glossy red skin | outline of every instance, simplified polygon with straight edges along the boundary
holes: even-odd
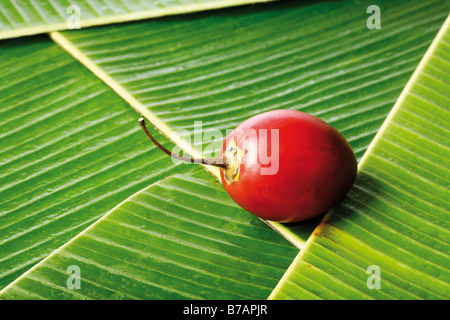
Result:
[[[260,139],[259,143],[266,145],[270,156],[270,129],[279,129],[279,167],[277,173],[273,175],[261,175],[260,167],[270,167],[270,164],[262,165],[259,161],[253,164],[241,163],[238,180],[228,184],[224,179],[222,169],[221,174],[222,182],[227,192],[236,203],[249,212],[263,219],[287,223],[303,221],[314,217],[326,212],[344,197],[354,182],[357,170],[357,162],[354,152],[346,140],[335,128],[318,118],[299,111],[289,110],[274,110],[253,117],[245,121],[229,134],[222,147],[222,154],[231,140],[235,139],[237,146],[245,152],[250,150],[244,150],[245,132],[252,130],[267,129],[269,139]],[[251,139],[250,144],[258,145],[258,139]]]

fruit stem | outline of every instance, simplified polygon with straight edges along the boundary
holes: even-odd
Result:
[[[138,121],[143,130],[149,139],[162,151],[173,158],[183,161],[187,162],[196,163],[215,166],[220,167],[225,169],[229,166],[225,163],[223,158],[195,158],[182,156],[173,153],[160,144],[150,133],[147,128],[145,122],[144,118],[140,118]]]

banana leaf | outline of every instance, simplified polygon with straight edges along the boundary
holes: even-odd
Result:
[[[361,2],[342,1],[342,2],[302,3],[303,4],[290,3],[284,4],[280,7],[270,6],[259,6],[240,11],[226,10],[222,12],[197,14],[184,19],[178,17],[158,19],[141,25],[142,29],[148,23],[154,23],[152,28],[161,24],[161,29],[155,28],[156,33],[148,33],[151,37],[141,38],[135,45],[146,44],[160,31],[164,31],[164,26],[170,27],[156,39],[158,45],[162,45],[164,50],[154,51],[157,46],[141,50],[136,49],[138,54],[155,53],[160,56],[155,58],[154,63],[157,67],[162,58],[168,55],[170,59],[183,59],[183,54],[190,53],[185,57],[190,58],[195,51],[183,50],[177,51],[177,47],[188,49],[197,45],[201,47],[201,42],[186,43],[185,47],[175,41],[188,40],[190,36],[199,41],[204,38],[195,38],[196,32],[203,29],[209,37],[202,48],[204,54],[208,53],[207,46],[228,39],[235,41],[239,40],[238,33],[242,31],[243,40],[240,46],[233,46],[233,42],[225,43],[225,47],[215,46],[210,48],[215,48],[219,54],[228,44],[232,45],[224,54],[225,60],[214,59],[215,55],[206,55],[212,65],[216,64],[217,69],[209,69],[205,71],[206,77],[200,73],[204,66],[198,56],[192,63],[193,68],[189,69],[189,63],[177,71],[189,70],[190,74],[199,76],[198,80],[203,87],[196,84],[189,85],[189,75],[182,73],[181,85],[186,85],[187,91],[181,91],[180,104],[176,107],[176,101],[172,101],[166,105],[161,105],[158,112],[158,105],[150,99],[150,102],[146,101],[153,94],[158,92],[159,88],[145,95],[145,85],[155,78],[155,74],[146,75],[139,72],[139,61],[134,61],[135,70],[125,70],[129,77],[128,81],[132,80],[140,82],[144,92],[130,90],[130,86],[120,78],[120,68],[115,73],[108,69],[108,64],[91,57],[100,54],[102,50],[106,50],[106,63],[108,54],[119,54],[126,50],[126,45],[131,43],[131,38],[124,37],[121,44],[108,51],[107,42],[111,42],[118,32],[122,29],[125,35],[133,31],[133,27],[140,24],[131,24],[72,32],[62,34],[56,33],[52,34],[53,38],[99,76],[128,102],[140,112],[152,120],[158,129],[164,128],[163,133],[177,143],[184,137],[189,136],[192,131],[193,120],[198,119],[203,121],[204,128],[219,128],[223,131],[227,128],[231,128],[242,120],[238,117],[242,112],[242,119],[247,117],[253,113],[280,107],[290,107],[308,111],[324,118],[339,128],[350,140],[359,158],[363,155],[367,146],[403,87],[407,79],[426,49],[449,10],[446,2],[438,1],[428,3],[412,2],[405,8],[399,4],[383,2],[380,7],[388,9],[382,14],[383,20],[383,26],[381,30],[368,30],[365,24],[367,17],[365,12],[367,5]],[[64,281],[68,279],[67,269],[60,269],[55,272],[47,262],[57,259],[60,253],[67,249],[72,248],[70,241],[62,249],[57,251],[46,260],[26,273],[2,292],[2,297],[38,298],[42,296],[53,297],[82,297],[73,292],[64,291]],[[271,62],[268,55],[263,62],[266,68],[258,69],[263,72],[260,76],[273,75],[273,82],[268,81],[258,92],[258,84],[245,86],[235,80],[245,79],[245,68],[241,70],[249,61],[240,58],[245,55],[245,51],[236,51],[242,55],[232,55],[233,51],[237,48],[242,50],[244,46],[251,47],[247,42],[253,45],[258,45],[253,52],[248,52],[248,56],[254,56],[256,61],[264,56],[265,48],[262,38],[271,39],[276,33],[275,26],[282,27],[289,25],[281,22],[293,22],[294,14],[290,16],[292,20],[287,20],[290,9],[296,13],[297,23],[291,25],[294,29],[285,37],[280,39],[279,45],[284,49],[291,49],[292,55],[283,56],[283,51],[278,52],[267,50],[274,56],[275,60]],[[211,80],[207,76],[206,71],[217,71],[208,74],[219,76],[218,82],[211,81],[220,88],[230,74],[227,75],[226,65],[230,66],[230,71],[242,72],[237,78],[232,79],[233,83],[228,83],[224,92],[220,94],[214,91],[204,91],[211,93],[211,97],[205,96],[202,103],[211,99],[212,104],[203,110],[192,111],[193,117],[188,117],[191,108],[185,108],[185,103],[181,102],[187,96],[190,89],[194,95],[196,90],[209,89],[206,84]],[[135,297],[135,293],[128,293],[122,296],[117,291],[106,289],[107,285],[99,287],[94,284],[87,297]],[[286,81],[290,76],[288,69],[289,61],[293,61],[291,65],[298,64],[305,70],[303,78],[294,78],[293,82]],[[236,108],[234,117],[230,109],[231,114],[217,107],[224,104],[214,104],[218,101],[226,101],[228,91],[230,98],[236,98],[235,104]],[[5,57],[24,57],[32,51],[22,53],[24,43],[18,42],[16,47],[11,49]],[[164,101],[168,97],[178,94],[178,90],[171,90],[170,85],[162,83],[161,89],[167,88],[161,91],[160,101]],[[59,274],[58,288],[52,296],[53,283],[45,277],[50,273],[54,276]],[[166,77],[177,74],[175,68],[173,75],[169,69],[157,69],[157,74],[163,72],[161,77],[155,80],[162,81]],[[241,111],[237,110],[241,101],[240,94],[256,101],[256,106],[251,104],[253,100],[247,100]],[[262,24],[254,24],[264,18],[268,26],[275,21],[273,30],[265,30],[261,28]],[[178,128],[187,129],[189,134],[176,136],[171,133]],[[107,284],[111,284],[107,278],[113,274],[107,272],[113,270],[96,270],[104,275],[104,280]],[[324,35],[323,42],[319,41],[314,30],[313,25],[321,26],[317,31]],[[37,70],[45,70],[46,64],[37,64],[37,69],[29,68],[28,76]],[[86,41],[86,34],[91,36],[88,42],[84,42],[84,46],[75,43],[75,38],[79,35],[81,40]],[[259,30],[263,31],[260,41],[252,41],[252,33],[258,34]],[[189,34],[183,32],[188,27],[190,23],[199,27]],[[105,40],[105,45],[99,52],[95,46],[95,41],[101,42]],[[285,65],[287,69],[281,69],[281,77],[272,71]],[[137,288],[138,296],[143,297],[149,296],[142,293],[141,286]],[[273,106],[269,98],[271,94],[275,101],[282,102]],[[333,66],[337,67],[328,79],[326,76],[328,71],[333,70]],[[126,284],[127,278],[112,278]],[[364,61],[364,57],[376,58],[373,62]],[[124,61],[132,58],[132,55],[120,57]],[[120,66],[117,60],[109,66],[113,69],[115,65]],[[252,78],[256,73],[251,72],[250,82],[260,78]],[[27,245],[38,246],[39,240],[33,244],[31,240]],[[304,49],[295,55],[295,47]],[[5,60],[4,67],[11,65],[10,60]],[[53,77],[56,79],[65,72],[59,72]],[[218,34],[223,31],[226,36],[220,38]],[[113,101],[115,96],[111,95],[108,105]],[[60,61],[56,59],[50,61],[47,67],[52,66],[52,61]],[[85,226],[97,220],[97,217],[84,225]],[[35,292],[36,288],[41,288],[44,292]],[[49,218],[54,218],[58,213],[52,213]],[[258,68],[258,64],[249,64],[249,66]],[[280,83],[287,84],[284,91]],[[295,234],[299,241],[305,239]],[[344,25],[349,25],[354,28],[346,29]],[[169,176],[172,172],[166,172],[163,176]],[[143,279],[145,284],[149,284],[148,279]],[[274,64],[274,70],[269,71],[272,64]],[[242,85],[241,91],[234,91]],[[214,24],[215,17],[220,23]],[[305,86],[297,86],[305,81]],[[82,237],[76,237],[73,241],[77,241]],[[12,255],[21,254],[20,250]],[[296,39],[294,31],[299,33]],[[231,69],[232,62],[237,62]],[[251,92],[258,93],[252,97]],[[271,21],[271,13],[275,18]],[[360,41],[352,42],[353,38]],[[287,48],[283,43],[290,44]],[[187,297],[186,293],[179,296]],[[140,35],[136,33],[127,36]],[[23,85],[20,80],[17,85]],[[276,238],[276,232],[271,235]],[[40,260],[45,254],[35,260]],[[234,28],[239,31],[233,33]],[[359,99],[352,100],[352,96]],[[222,126],[215,126],[223,122]],[[119,189],[120,184],[114,186]],[[39,279],[39,283],[32,279]],[[247,26],[256,26],[253,29]],[[5,246],[2,244],[2,253]],[[68,40],[68,35],[73,38]],[[347,50],[343,49],[348,44]],[[314,73],[316,68],[319,73]],[[233,84],[238,87],[233,89]],[[95,226],[90,230],[95,231]],[[266,287],[263,292],[268,292]],[[355,23],[356,17],[359,23]],[[211,29],[207,28],[211,23]],[[51,52],[47,51],[43,56]],[[121,66],[131,67],[125,64]],[[170,72],[164,75],[164,71]],[[267,95],[264,99],[264,91]],[[171,109],[172,106],[179,109]],[[98,122],[98,118],[92,122]],[[55,230],[53,234],[59,234]],[[283,241],[279,237],[277,241]],[[64,276],[60,273],[64,270]],[[163,293],[158,297],[164,297]],[[316,40],[317,46],[313,45]],[[143,56],[144,61],[148,58]],[[202,77],[205,82],[201,83]],[[367,103],[368,109],[364,108]],[[146,180],[145,185],[150,183]],[[317,59],[312,61],[311,57]],[[74,85],[72,90],[78,86]],[[82,117],[83,113],[77,115]],[[98,290],[96,294],[94,287]],[[286,32],[286,28],[281,30]],[[343,38],[335,37],[339,35]],[[343,41],[333,41],[338,39]],[[187,117],[183,121],[183,116]],[[290,225],[288,230],[292,230]],[[198,289],[193,287],[193,291]],[[301,24],[302,19],[305,23]],[[259,291],[258,295],[263,293]],[[177,39],[176,32],[179,36]],[[30,59],[29,63],[34,60]],[[249,285],[248,281],[245,286]]]
[[[48,32],[57,30],[76,29],[99,25],[146,19],[155,17],[227,7],[270,0],[203,0],[199,1],[191,0],[115,0],[102,1],[90,0],[60,0],[56,1],[48,0],[3,0],[0,4],[0,39],[12,38]]]
[[[231,200],[218,182],[203,169],[200,175],[176,174],[152,184],[123,202],[86,230],[78,235],[2,291],[0,297],[8,299],[265,299],[295,256],[298,250],[259,219],[244,211]],[[72,287],[70,281],[71,273],[69,267],[77,266],[80,273],[79,287]]]
[[[172,173],[190,171],[187,167],[178,165],[170,160],[148,141],[138,125],[135,112],[105,84],[44,35],[31,38],[22,38],[0,42],[0,62],[2,73],[0,77],[0,265],[0,289],[8,284],[43,258],[83,230],[126,198],[154,182]]]
[[[450,299],[450,226],[449,222],[450,202],[449,182],[450,156],[449,124],[450,112],[450,21],[449,17],[405,88],[385,123],[361,161],[357,181],[348,198],[326,215],[271,295],[272,299]]]
[[[289,1],[264,4],[247,8],[230,8],[219,11],[195,13],[188,18],[176,16],[136,23],[51,34],[52,38],[104,81],[158,128],[167,137],[189,154],[199,157],[206,148],[216,156],[227,132],[249,117],[268,110],[284,108],[300,110],[317,116],[337,128],[347,139],[360,159],[443,22],[450,8],[448,1],[409,1],[407,6],[400,1],[380,1],[382,24],[381,29],[368,29],[366,8],[372,3],[365,1],[309,2]],[[288,225],[270,222],[273,227],[300,249],[310,233],[313,223]],[[219,179],[218,168],[210,168],[211,173]]]

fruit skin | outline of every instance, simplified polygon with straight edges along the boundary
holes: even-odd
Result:
[[[222,156],[231,141],[235,140],[237,148],[243,150],[244,158],[239,168],[239,173],[235,181],[229,183],[224,180],[224,173],[221,169],[222,182],[226,191],[234,201],[247,211],[263,219],[287,223],[303,221],[314,217],[326,212],[343,198],[355,181],[357,170],[357,161],[354,153],[348,142],[335,128],[316,117],[299,111],[289,110],[275,110],[260,114],[246,120],[229,134],[222,147]],[[255,162],[245,161],[251,152],[255,156],[255,146],[268,148],[267,155],[271,156],[271,129],[279,129],[279,144],[278,171],[272,175],[261,175],[261,168],[269,168],[271,164],[262,164],[259,160]],[[259,139],[250,133],[261,129],[267,129],[267,139]],[[247,134],[248,143],[246,147],[245,142]]]

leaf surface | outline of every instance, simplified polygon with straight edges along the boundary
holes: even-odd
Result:
[[[435,1],[409,1],[407,6],[400,1],[380,1],[382,28],[373,30],[367,28],[367,8],[371,3],[367,1],[279,2],[184,16],[176,16],[114,27],[108,26],[73,32],[53,33],[52,38],[100,77],[178,146],[190,154],[198,157],[206,149],[216,156],[227,132],[249,117],[269,110],[286,108],[300,110],[317,116],[337,128],[347,139],[360,160],[448,13],[449,2]],[[283,225],[272,222],[273,227],[300,248],[311,232],[312,224]],[[218,169],[214,168],[210,171],[219,179]]]
[[[101,25],[152,18],[169,15],[241,5],[269,0],[202,0],[198,1],[192,0],[110,0],[106,1],[88,0],[2,0],[0,7],[0,39],[12,38],[48,32],[57,30],[78,29],[97,25]]]
[[[8,299],[203,299],[265,299],[295,256],[298,250],[259,219],[245,212],[230,199],[221,185],[204,171],[194,176],[177,174],[156,182],[123,202],[89,228],[77,236],[1,292],[1,297]],[[70,266],[79,267],[81,280],[79,290],[70,286]]]
[[[357,181],[346,199],[325,217],[271,295],[270,299],[307,299],[311,298],[334,299],[450,299],[450,267],[449,258],[450,240],[449,215],[450,209],[449,174],[450,164],[449,160],[450,148],[449,132],[450,106],[450,18],[448,18],[399,98],[388,118],[361,162]]]
[[[174,172],[187,172],[187,168],[176,165],[147,139],[138,125],[136,113],[105,84],[45,36],[39,36],[32,38],[22,38],[0,42],[0,61],[2,72],[0,79],[0,280],[0,288],[5,286],[43,258],[90,225],[124,199],[152,183]]]

